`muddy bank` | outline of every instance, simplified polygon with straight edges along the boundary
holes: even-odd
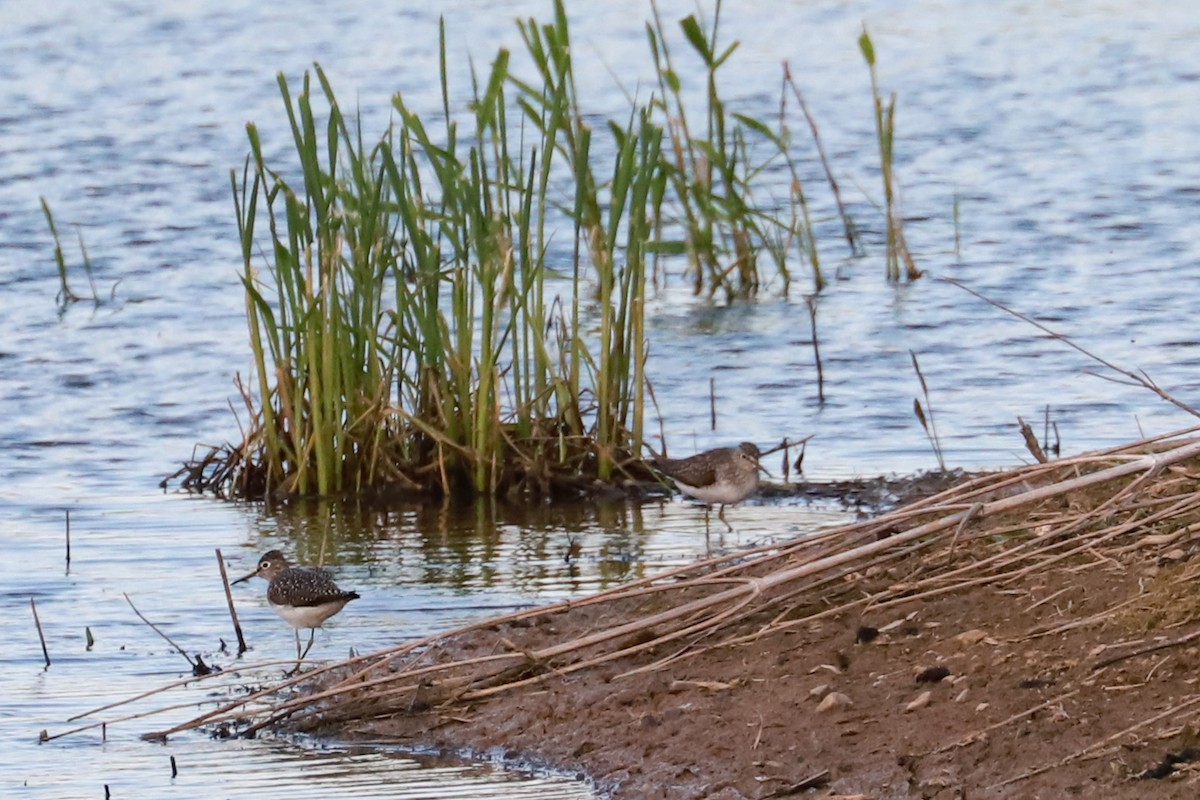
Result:
[[[697,574],[673,576],[679,591],[638,592],[528,615],[450,637],[385,664],[410,687],[363,697],[309,715],[303,726],[448,748],[491,749],[586,773],[613,798],[766,798],[791,796],[888,798],[1195,797],[1200,793],[1200,739],[1192,728],[1200,703],[1195,691],[1200,655],[1200,560],[1200,463],[1193,443],[1164,461],[1124,453],[972,481],[929,505],[884,516],[880,523],[745,565],[698,564]],[[751,590],[715,622],[688,626],[705,615],[696,604],[734,584]],[[838,564],[798,583],[774,580],[782,568],[800,574],[824,564]]]
[[[1196,797],[1200,787],[1188,760],[1200,754],[1193,734],[1169,724],[1152,725],[1115,740],[1116,750],[1088,753],[1099,741],[1195,697],[1200,648],[1183,646],[1093,670],[1100,656],[1152,642],[1137,614],[1089,622],[1092,615],[1139,593],[1139,582],[1150,581],[1151,588],[1192,583],[1197,570],[1178,565],[1157,567],[1153,559],[1125,564],[1097,560],[1027,577],[1017,582],[860,617],[842,617],[697,654],[656,672],[617,677],[659,655],[617,663],[460,709],[391,718],[354,726],[360,732],[453,748],[502,748],[515,757],[534,755],[559,767],[584,771],[614,798],[750,798],[857,795],[869,798]],[[514,644],[531,650],[614,622],[583,609],[503,632]],[[857,578],[866,592],[879,587],[879,579]],[[764,620],[752,620],[744,631],[753,635]],[[1023,774],[1049,766],[1049,770],[1021,779]],[[458,645],[474,654],[470,641]]]

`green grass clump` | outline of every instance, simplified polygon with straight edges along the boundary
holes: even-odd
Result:
[[[650,103],[663,122],[669,144],[662,166],[670,182],[672,215],[661,239],[653,243],[657,252],[686,255],[693,293],[711,298],[719,294],[727,301],[755,297],[764,277],[759,260],[764,257],[772,263],[785,293],[792,277],[788,259],[794,245],[812,266],[818,286],[821,282],[820,266],[802,185],[789,156],[789,143],[786,128],[777,131],[760,119],[730,111],[718,90],[718,72],[736,51],[740,43],[720,44],[718,37],[721,3],[717,2],[714,22],[708,28],[693,14],[679,22],[685,40],[698,57],[705,81],[703,118],[696,122],[684,101],[682,72],[672,55],[668,33],[656,6],[646,32],[659,79],[659,94]],[[793,172],[788,200],[781,202],[759,201],[753,187],[766,183],[762,176],[778,163],[785,163]],[[755,157],[758,145],[765,145],[766,156]]]
[[[320,66],[295,97],[280,75],[298,162],[295,179],[267,165],[257,128],[248,126],[252,152],[241,175],[233,177],[243,258],[248,321],[261,401],[245,392],[252,423],[244,442],[192,474],[203,486],[235,494],[327,494],[391,486],[420,491],[547,494],[614,477],[641,449],[644,406],[646,250],[666,180],[659,163],[662,132],[642,110],[621,127],[609,126],[616,150],[610,174],[596,177],[589,155],[592,133],[578,114],[565,13],[559,4],[553,25],[521,24],[521,31],[538,67],[540,83],[523,82],[508,74],[509,53],[501,51],[475,94],[466,126],[450,116],[443,33],[442,96],[446,112],[437,133],[397,95],[395,125],[382,139],[367,146],[360,127],[348,124]],[[567,219],[574,227],[577,259],[566,277],[546,265],[550,218]],[[549,202],[558,172],[571,175],[577,191],[565,207]],[[509,135],[510,93],[514,95],[533,143]],[[328,110],[318,125],[316,100]]]
[[[306,75],[297,95],[282,74],[278,79],[292,134],[295,162],[282,168],[268,164],[256,125],[248,125],[250,152],[243,170],[231,174],[242,252],[242,275],[255,373],[252,387],[242,387],[249,420],[242,443],[211,450],[184,467],[184,487],[242,496],[331,494],[396,488],[421,492],[545,497],[648,474],[639,457],[643,449],[647,358],[645,307],[648,292],[678,262],[697,294],[734,300],[753,297],[768,279],[788,288],[793,251],[813,269],[815,287],[822,284],[813,228],[786,130],[728,110],[717,89],[717,73],[738,45],[720,46],[715,32],[690,15],[679,26],[706,75],[703,122],[689,120],[680,78],[658,10],[646,29],[660,80],[657,93],[595,131],[581,113],[564,4],[556,0],[551,24],[517,23],[535,73],[527,78],[510,72],[510,52],[500,49],[486,76],[472,73],[473,97],[468,115],[451,114],[444,24],[441,33],[441,117],[424,118],[397,94],[393,123],[379,140],[366,140],[359,120],[348,122],[321,67]],[[786,199],[758,201],[754,190],[766,172],[781,164],[792,176]],[[570,259],[547,255],[570,229]]]

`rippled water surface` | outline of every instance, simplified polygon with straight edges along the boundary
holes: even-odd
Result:
[[[710,552],[803,533],[840,517],[801,506],[752,502],[728,512],[735,531],[705,535],[702,512],[680,501],[519,514],[488,508],[299,509],[284,513],[158,492],[155,485],[200,443],[237,438],[235,374],[250,372],[229,174],[246,156],[244,123],[256,121],[274,158],[289,146],[274,73],[297,80],[314,60],[323,64],[347,108],[357,102],[368,130],[383,130],[394,91],[422,112],[437,112],[437,16],[445,16],[459,108],[468,99],[467,56],[482,70],[499,46],[520,47],[512,18],[549,15],[549,3],[183,2],[83,3],[48,0],[0,7],[0,536],[5,557],[0,563],[0,737],[10,743],[0,764],[0,794],[42,798],[113,797],[257,796],[269,787],[299,796],[589,797],[587,786],[565,777],[513,777],[484,765],[432,763],[385,750],[306,741],[220,742],[186,735],[163,747],[138,741],[154,717],[37,745],[38,731],[62,732],[73,714],[177,678],[184,659],[135,616],[124,595],[187,651],[230,667],[220,644],[233,642],[213,549],[239,574],[270,546],[328,565],[363,596],[317,636],[317,659],[363,651],[505,610],[597,590]],[[727,4],[723,35],[744,42],[723,73],[726,97],[750,113],[769,118],[778,106],[779,62],[787,59],[810,105],[868,251],[849,257],[811,154],[798,148],[832,283],[816,302],[827,402],[818,402],[803,269],[786,297],[777,281],[753,304],[713,305],[671,288],[654,299],[650,371],[672,453],[750,439],[763,443],[814,433],[803,466],[812,479],[908,471],[937,465],[911,407],[920,390],[909,351],[919,356],[949,466],[1006,466],[1025,457],[1014,421],[1050,418],[1069,453],[1185,426],[1192,418],[1144,391],[1089,375],[1100,367],[1058,341],[937,279],[950,276],[1034,317],[1125,369],[1142,369],[1184,402],[1197,401],[1200,173],[1200,23],[1187,3],[1079,2],[764,3]],[[570,3],[581,92],[597,114],[621,113],[626,95],[653,80],[644,40],[646,2]],[[864,21],[874,37],[883,91],[897,93],[897,171],[909,242],[927,278],[897,287],[883,281],[878,165],[867,73],[855,43]],[[51,205],[74,263],[79,232],[92,259],[99,303],[57,308],[58,281],[40,195]],[[262,585],[246,584],[236,594],[255,660],[287,657],[292,635],[265,606]],[[44,671],[29,601],[35,599],[53,665]],[[692,2],[659,2],[667,20],[693,12]],[[719,424],[709,429],[709,381],[715,386]],[[71,511],[71,565],[65,563],[65,513]],[[76,293],[92,294],[82,272],[71,277]],[[568,564],[563,555],[574,541],[582,555]]]

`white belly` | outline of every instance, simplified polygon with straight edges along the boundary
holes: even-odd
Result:
[[[749,493],[745,487],[732,483],[718,483],[702,487],[695,487],[684,484],[676,480],[676,486],[684,493],[702,502],[710,505],[721,504],[736,504],[745,498]]]
[[[293,628],[314,628],[319,627],[329,618],[344,608],[348,600],[340,600],[316,606],[304,606],[296,607],[271,603],[271,608]]]

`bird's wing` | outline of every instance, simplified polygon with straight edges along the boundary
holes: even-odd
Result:
[[[696,461],[689,459],[682,459],[671,463],[662,471],[677,481],[690,486],[699,487],[709,486],[716,482],[716,471],[711,462],[706,460]]]
[[[336,596],[340,591],[332,579],[329,572],[323,569],[306,567],[304,568],[292,568],[276,577],[271,583],[268,590],[268,601],[275,603],[286,603],[298,607],[318,605]]]

